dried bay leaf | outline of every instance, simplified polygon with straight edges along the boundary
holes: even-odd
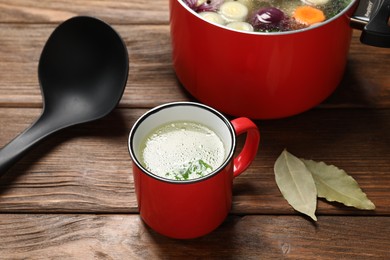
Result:
[[[375,209],[375,205],[369,200],[364,192],[360,188],[357,182],[343,170],[332,165],[328,165],[323,162],[314,162],[316,161],[302,159],[302,160],[313,176],[317,190],[317,196],[326,199],[331,202],[336,201],[342,203],[347,206],[352,206],[359,209],[370,210]]]
[[[285,149],[275,162],[274,167],[275,179],[279,189],[283,196],[294,209],[309,216],[316,221],[315,211],[317,204],[317,192],[315,183],[311,173],[300,159],[291,154]]]

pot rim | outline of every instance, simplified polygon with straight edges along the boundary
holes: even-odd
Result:
[[[333,17],[325,21],[311,26],[306,28],[291,31],[279,32],[252,32],[242,31],[227,27],[223,25],[216,24],[206,20],[193,10],[181,0],[170,0],[179,2],[185,9],[191,13],[196,17],[201,20],[214,26],[219,27],[226,30],[238,33],[246,34],[251,35],[259,35],[276,36],[294,34],[300,33],[316,29],[324,26],[332,22],[342,16],[353,7],[358,0],[351,0],[351,2],[339,13]]]

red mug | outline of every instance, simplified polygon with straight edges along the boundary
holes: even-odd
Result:
[[[260,139],[260,134],[256,125],[250,119],[242,117],[230,121],[218,111],[206,105],[190,102],[175,102],[159,106],[147,112],[136,121],[129,134],[128,147],[132,162],[132,166],[136,196],[141,217],[145,223],[158,233],[172,238],[187,239],[199,237],[207,234],[219,226],[224,220],[231,209],[232,199],[232,189],[233,179],[247,169],[256,156]],[[141,144],[148,134],[157,127],[175,121],[189,121],[199,123],[206,126],[217,134],[223,142],[226,151],[225,159],[221,166],[205,176],[190,180],[174,180],[161,177],[147,170],[140,161]],[[246,134],[245,144],[239,154],[235,158],[236,140],[236,135]]]

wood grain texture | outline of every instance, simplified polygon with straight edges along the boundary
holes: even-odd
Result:
[[[247,171],[234,180],[232,212],[224,223],[210,235],[194,240],[173,240],[155,233],[140,220],[134,191],[131,164],[127,149],[127,136],[135,120],[150,108],[163,103],[182,100],[194,100],[179,83],[172,68],[168,0],[143,1],[139,0],[77,0],[73,1],[57,0],[0,0],[0,148],[31,124],[41,114],[42,100],[37,75],[37,68],[41,51],[47,39],[59,23],[75,15],[88,15],[100,18],[112,25],[124,39],[129,52],[130,68],[127,87],[118,108],[108,116],[98,121],[68,128],[50,137],[37,146],[0,179],[0,259],[205,259],[388,259],[390,244],[390,65],[390,49],[376,48],[363,45],[359,42],[360,32],[354,30],[345,74],[337,90],[322,104],[308,112],[287,119],[257,121],[262,137],[260,149],[253,163]],[[285,147],[296,156],[332,163],[345,170],[357,180],[363,190],[377,206],[376,211],[363,211],[319,200],[317,211],[318,222],[314,223],[293,210],[283,198],[275,183],[272,165]],[[244,139],[241,135],[238,142],[238,151],[242,147]]]
[[[120,33],[128,48],[130,63],[130,68],[127,86],[123,97],[120,103],[120,107],[150,107],[167,102],[192,99],[178,81],[172,68],[169,25],[122,25],[113,24],[114,28]],[[0,107],[42,107],[42,101],[37,72],[39,57],[46,40],[58,24],[0,24],[0,70],[4,72],[0,74]],[[358,41],[359,33],[355,32],[352,42],[345,75],[339,87],[334,94],[320,106],[325,108],[344,107],[377,108],[390,108],[390,81],[389,77],[390,65],[390,49],[381,49],[363,45]]]
[[[387,259],[390,246],[390,219],[386,217],[320,217],[317,225],[304,218],[287,216],[231,216],[218,228],[213,232],[201,238],[189,240],[176,240],[164,237],[154,232],[141,221],[138,215],[20,215],[6,215],[0,215],[0,259],[148,259],[285,259]]]
[[[128,81],[124,95],[120,103],[120,107],[151,107],[155,105],[172,101],[190,99],[179,85],[171,65],[171,51],[168,25],[155,25],[145,26],[121,25],[113,27],[121,34],[128,48],[130,64]],[[40,54],[47,39],[57,25],[50,25],[0,24],[0,68],[1,72],[0,77],[0,107],[42,107],[42,100],[37,71]]]
[[[80,15],[84,15],[95,16],[112,23],[141,24],[157,24],[168,23],[169,18],[168,9],[168,4],[166,0],[155,0],[151,1],[135,0],[128,1],[124,0],[100,1],[102,0],[74,0],[71,2],[64,0],[58,0],[52,1],[46,0],[42,1],[28,0],[0,0],[0,23],[56,23],[61,22],[73,16]]]
[[[246,172],[234,180],[233,214],[297,214],[284,200],[275,183],[273,169],[274,162],[284,148],[300,157],[317,160],[336,165],[345,170],[356,179],[362,188],[377,206],[376,211],[363,211],[345,207],[334,203],[330,204],[321,200],[318,206],[318,214],[326,214],[376,215],[390,214],[390,177],[388,173],[390,166],[390,141],[388,133],[390,132],[390,110],[330,109],[316,109],[304,114],[286,119],[257,122],[262,134],[261,147],[254,162]],[[0,183],[0,212],[137,212],[130,160],[127,149],[127,136],[134,122],[147,109],[127,109],[121,108],[102,120],[70,128],[53,136],[37,147],[5,175]],[[0,112],[0,123],[1,127],[0,146],[6,143],[31,123],[39,115],[40,109],[30,109],[2,108]],[[241,137],[238,149],[242,146],[243,141]]]
[[[26,205],[33,212],[53,211],[82,212],[122,212],[135,211],[136,206],[131,173],[131,165],[127,149],[127,136],[130,126],[143,111],[132,111],[128,115],[115,112],[103,120],[68,129],[50,137],[32,151],[3,177],[0,190],[1,198],[0,203],[6,208],[0,207],[3,212],[7,208],[11,211],[25,211]],[[5,125],[13,121],[12,117],[21,119],[20,124],[1,132],[7,136],[7,141],[0,143],[4,144],[33,122],[40,113],[40,109],[34,109],[34,113],[26,118],[29,109],[7,109],[4,114],[0,112],[0,120]]]

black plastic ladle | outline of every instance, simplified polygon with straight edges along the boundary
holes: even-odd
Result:
[[[24,156],[26,152],[43,139],[53,133],[70,126],[98,119],[107,115],[116,107],[122,96],[126,85],[129,67],[129,61],[126,47],[120,36],[106,23],[96,18],[84,16],[78,16],[69,19],[58,26],[49,38],[42,51],[39,63],[38,72],[43,100],[43,112],[36,122],[0,150],[0,176],[4,174],[11,166]]]

